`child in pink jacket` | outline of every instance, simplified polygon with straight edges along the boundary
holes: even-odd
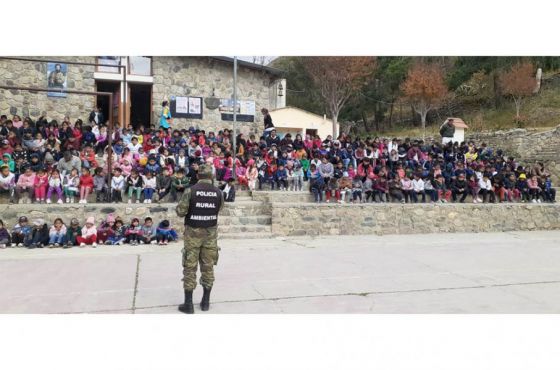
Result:
[[[81,235],[76,237],[76,240],[80,247],[83,247],[87,245],[90,245],[95,248],[97,247],[97,230],[95,225],[95,221],[94,217],[88,217],[86,220],[85,226],[82,228]]]
[[[36,176],[35,175],[34,184],[36,201],[39,203],[44,203],[46,198],[46,194],[48,185],[48,177],[46,173],[43,169],[39,169]]]
[[[19,202],[21,198],[22,193],[27,193],[29,197],[29,201],[31,202],[34,196],[34,190],[35,174],[30,167],[26,168],[24,173],[20,175],[16,184],[16,195]]]

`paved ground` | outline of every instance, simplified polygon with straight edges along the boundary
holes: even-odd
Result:
[[[554,232],[513,232],[505,233],[367,236],[312,238],[288,238],[260,240],[219,240],[222,250],[219,263],[211,313],[560,313],[560,231]],[[34,250],[14,249],[0,250],[0,313],[176,313],[176,306],[182,299],[180,245],[169,246],[77,248],[69,250],[51,249]],[[194,295],[199,302],[201,293],[199,287]]]

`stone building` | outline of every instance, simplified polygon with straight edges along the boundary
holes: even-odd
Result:
[[[85,121],[95,104],[99,105],[107,118],[120,125],[158,125],[162,109],[161,104],[164,100],[170,101],[174,122],[173,127],[180,128],[194,127],[209,130],[217,130],[232,126],[232,109],[231,102],[233,90],[233,59],[225,57],[169,57],[165,56],[143,57],[37,57],[38,61],[27,61],[0,59],[0,85],[47,88],[49,72],[54,64],[46,61],[60,61],[64,68],[67,90],[114,92],[113,111],[109,112],[109,97],[103,96],[67,94],[63,97],[53,97],[44,92],[31,92],[15,89],[0,89],[0,114],[27,116],[36,119],[41,115],[60,121],[67,115],[72,120],[80,118]],[[277,109],[285,106],[286,81],[282,77],[282,71],[269,67],[238,60],[237,98],[239,102],[238,117],[240,131],[246,133],[262,131],[262,121],[261,108]],[[107,64],[102,66],[71,64],[64,63],[73,62]],[[126,79],[122,68],[112,67],[120,64],[126,67]]]

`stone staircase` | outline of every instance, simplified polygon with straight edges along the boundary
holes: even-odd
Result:
[[[236,199],[234,203],[226,203],[220,214],[218,223],[219,231],[219,238],[223,239],[227,238],[234,239],[268,238],[272,236],[271,225],[271,208],[269,203],[262,199],[253,199],[249,191],[236,191]]]

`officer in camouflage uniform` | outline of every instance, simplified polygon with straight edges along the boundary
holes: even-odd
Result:
[[[210,294],[214,280],[213,266],[217,264],[218,258],[217,233],[217,226],[218,214],[223,205],[223,199],[221,190],[214,186],[211,166],[201,165],[198,171],[198,182],[185,190],[181,199],[176,208],[177,215],[185,218],[185,226],[184,245],[182,262],[183,266],[183,278],[185,298],[184,304],[178,307],[179,311],[190,314],[194,313],[192,298],[193,291],[196,287],[196,277],[197,267],[200,262],[201,275],[200,283],[203,287],[203,296],[200,306],[202,311],[207,311],[210,306]]]

